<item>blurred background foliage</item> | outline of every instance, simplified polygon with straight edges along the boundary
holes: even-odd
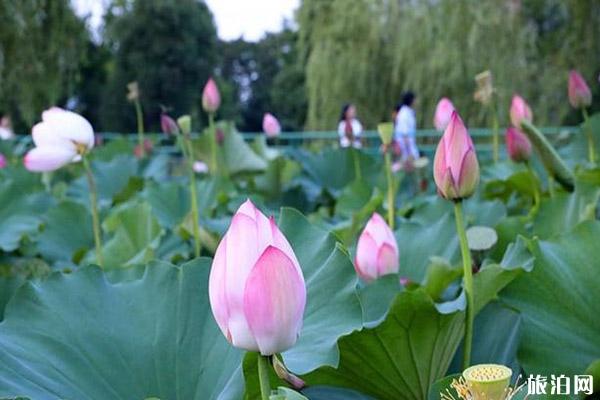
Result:
[[[296,16],[281,32],[267,34],[258,42],[218,40],[213,16],[202,0],[114,0],[108,5],[101,31],[92,34],[73,11],[69,0],[3,0],[0,4],[0,110],[11,114],[17,132],[26,133],[39,116],[40,111],[51,105],[68,105],[88,117],[98,131],[134,131],[135,127],[133,108],[125,99],[127,81],[138,80],[148,129],[158,131],[158,114],[163,106],[175,116],[189,112],[196,117],[196,130],[204,124],[200,110],[201,90],[208,76],[215,75],[224,98],[219,117],[234,120],[241,131],[260,131],[263,112],[271,112],[279,117],[285,130],[334,129],[342,102],[355,102],[360,118],[369,129],[388,117],[405,89],[417,92],[419,127],[430,127],[435,104],[441,96],[449,96],[471,126],[488,125],[486,111],[473,100],[475,74],[490,68],[499,94],[501,122],[507,122],[506,108],[514,91],[523,95],[534,108],[536,122],[543,125],[576,124],[580,117],[566,105],[567,70],[578,68],[599,99],[600,45],[600,2],[592,0],[303,0]]]

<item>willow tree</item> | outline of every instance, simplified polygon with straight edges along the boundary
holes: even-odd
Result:
[[[10,113],[16,121],[18,130],[25,129],[25,125],[30,125],[36,120],[43,109],[60,101],[72,94],[79,69],[82,53],[89,38],[83,21],[75,15],[68,0],[2,0],[0,6],[0,108]]]
[[[449,96],[470,125],[484,125],[489,122],[485,110],[473,101],[474,75],[488,68],[493,73],[498,95],[501,122],[506,122],[509,99],[517,91],[529,100],[536,113],[536,121],[543,124],[560,124],[569,110],[566,100],[567,69],[578,68],[590,80],[597,75],[600,62],[600,3],[589,0],[542,0],[534,2],[482,0],[379,0],[333,1],[304,0],[299,14],[300,44],[306,65],[306,81],[309,104],[307,127],[320,129],[333,128],[340,104],[347,101],[356,102],[361,119],[371,129],[378,121],[389,118],[390,110],[399,99],[403,90],[412,89],[419,97],[418,112],[420,126],[430,126],[435,105],[440,96]]]

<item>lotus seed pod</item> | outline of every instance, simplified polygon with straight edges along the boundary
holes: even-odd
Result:
[[[463,372],[463,376],[467,384],[472,395],[473,400],[502,400],[505,398],[512,374],[512,370],[506,366],[494,364],[480,364],[468,368]]]

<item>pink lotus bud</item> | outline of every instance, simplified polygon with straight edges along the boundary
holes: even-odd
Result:
[[[267,218],[248,200],[241,206],[233,217],[230,227],[219,244],[214,257],[209,280],[209,299],[216,322],[227,339],[236,347],[269,355],[285,351],[295,344],[301,328],[306,299],[306,288],[301,268],[290,244],[278,228],[273,218]]]
[[[153,145],[152,141],[148,139],[144,139],[143,146],[143,151],[139,144],[134,147],[134,156],[137,158],[141,158],[145,155],[147,155],[151,153],[153,149]]]
[[[2,169],[6,167],[7,166],[7,162],[5,156],[2,154],[0,154],[0,169]]]
[[[263,130],[268,137],[273,137],[278,136],[281,132],[281,128],[278,120],[270,113],[265,113],[263,119]]]
[[[211,113],[215,113],[219,107],[221,102],[220,95],[219,91],[215,82],[212,78],[209,78],[204,88],[202,98],[202,102],[203,108],[206,112]]]
[[[358,241],[355,262],[355,269],[360,278],[368,282],[376,279],[384,275],[397,273],[399,269],[399,252],[395,237],[393,233],[383,218],[378,213],[374,213],[361,234]]]
[[[533,116],[530,108],[523,98],[518,95],[514,95],[512,99],[510,110],[510,116],[513,126],[520,129],[521,120],[532,121]]]
[[[209,171],[208,166],[207,164],[201,161],[195,161],[192,166],[194,172],[201,174],[207,173]]]
[[[571,70],[569,74],[568,91],[569,100],[571,105],[575,108],[583,108],[587,107],[591,104],[592,100],[592,95],[590,89],[582,76],[575,70]]]
[[[434,124],[435,128],[439,131],[444,131],[450,121],[452,113],[455,109],[452,102],[448,98],[444,97],[437,104],[435,113],[434,118]]]
[[[451,119],[437,147],[434,159],[434,179],[438,189],[439,194],[446,199],[456,200],[468,197],[474,192],[479,180],[479,167],[475,150],[472,140],[459,114],[453,111]]]
[[[164,133],[168,135],[175,135],[179,133],[179,127],[174,119],[173,119],[168,115],[166,113],[162,113],[160,118],[161,128],[163,132]]]
[[[505,137],[506,141],[507,151],[511,159],[516,162],[521,162],[529,160],[532,151],[532,147],[531,143],[526,135],[518,129],[513,127],[509,127],[506,131]]]
[[[34,126],[32,130],[32,138],[36,147],[28,152],[24,159],[24,164],[27,169],[34,172],[53,171],[71,162],[80,160],[82,155],[94,147],[95,142],[93,128],[87,120],[78,114],[55,107],[42,112],[42,121]]]

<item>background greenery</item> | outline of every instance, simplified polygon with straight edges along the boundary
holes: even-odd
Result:
[[[217,78],[224,99],[220,117],[234,120],[241,131],[260,131],[263,112],[272,112],[281,119],[285,130],[334,129],[341,104],[349,101],[358,104],[359,118],[372,129],[378,121],[387,118],[404,90],[411,89],[418,93],[419,126],[430,126],[435,103],[442,96],[450,96],[466,121],[473,126],[488,124],[484,108],[473,101],[474,75],[488,68],[493,72],[499,96],[501,121],[507,121],[506,110],[513,92],[522,93],[535,111],[538,124],[570,124],[579,121],[579,116],[565,107],[567,72],[571,67],[579,69],[596,95],[600,90],[597,81],[600,67],[600,3],[593,0],[443,0],[439,1],[373,0],[303,0],[294,21],[290,21],[281,33],[268,34],[258,42],[218,40],[211,12],[201,0],[114,0],[110,2],[100,31],[93,36],[71,9],[69,0],[5,0],[0,6],[0,110],[9,111],[19,132],[26,133],[46,106],[68,104],[89,118],[98,131],[135,131],[133,108],[125,99],[125,83],[137,79],[140,84],[147,127],[158,131],[158,114],[163,106],[176,115],[191,112],[203,124],[199,111],[202,86],[210,74]]]

